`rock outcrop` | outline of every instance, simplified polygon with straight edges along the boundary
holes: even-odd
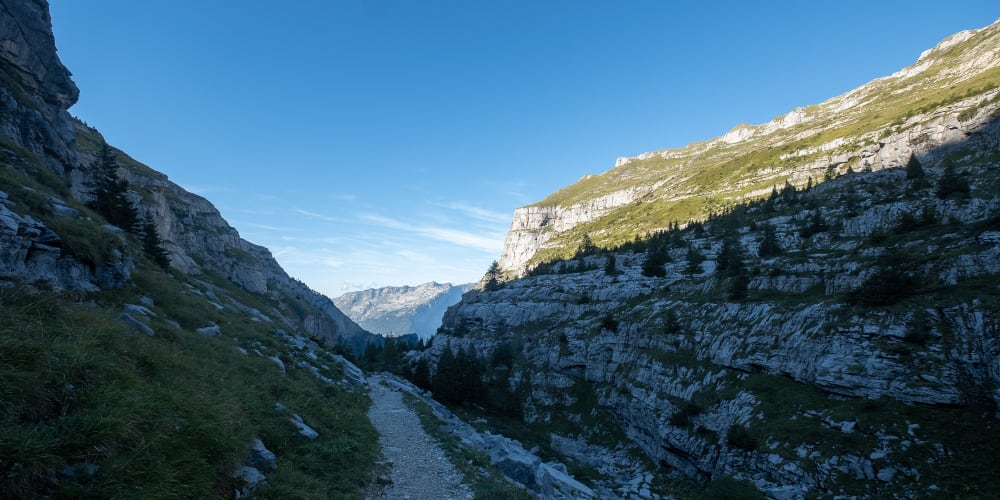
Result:
[[[73,141],[73,126],[69,116],[65,111],[76,102],[79,92],[70,75],[57,57],[47,0],[2,0],[0,7],[0,75],[0,123],[0,137],[32,153],[43,160],[52,171],[59,174],[77,166]]]
[[[127,233],[109,225],[84,236],[89,242],[64,244],[69,232],[82,233],[81,226],[95,224],[82,206],[91,199],[92,161],[104,140],[97,131],[70,117],[67,110],[77,100],[78,90],[57,55],[46,0],[0,1],[0,139],[0,159],[14,174],[0,188],[17,188],[21,199],[45,198],[30,205],[14,203],[6,194],[0,200],[0,278],[28,283],[42,282],[56,289],[88,291],[127,284],[134,266]],[[301,322],[312,336],[361,351],[372,336],[341,313],[328,298],[309,289],[305,284],[288,276],[267,249],[245,241],[210,202],[170,182],[167,177],[115,150],[121,176],[131,184],[130,198],[141,214],[149,214],[165,246],[172,267],[191,277],[208,273],[222,277],[251,292],[268,295],[288,304],[307,304],[278,313]],[[17,180],[16,175],[38,180],[45,189],[55,191],[60,197],[44,195]]]

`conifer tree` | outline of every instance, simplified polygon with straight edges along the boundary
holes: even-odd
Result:
[[[649,277],[666,277],[666,271],[664,266],[670,259],[667,245],[658,243],[656,240],[651,240],[647,250],[647,255],[642,267],[642,275]]]
[[[763,234],[761,242],[758,248],[758,257],[765,258],[781,255],[782,251],[777,239],[774,227],[769,224],[765,223],[763,225]]]
[[[494,260],[488,269],[486,275],[486,281],[484,285],[484,291],[494,291],[500,288],[500,275],[501,273],[498,262]]]
[[[148,213],[146,218],[142,224],[141,232],[143,248],[144,252],[158,265],[165,270],[169,268],[170,264],[169,254],[163,246],[162,241],[155,226],[152,221]]]
[[[609,276],[617,276],[618,272],[616,264],[616,259],[615,254],[609,251],[605,266],[605,274]]]
[[[435,398],[443,402],[453,402],[456,398],[455,384],[454,382],[458,375],[456,372],[457,367],[454,353],[449,342],[445,346],[438,360],[436,370],[431,379],[431,388],[435,396]]]
[[[410,380],[418,387],[422,389],[429,390],[431,389],[431,382],[429,364],[426,359],[421,358],[415,363]]]
[[[94,180],[87,185],[92,188],[92,194],[94,198],[88,205],[105,218],[110,224],[132,233],[137,233],[138,213],[127,196],[129,184],[118,176],[118,164],[113,152],[107,144],[103,143],[97,159],[91,164]]]
[[[690,275],[699,274],[703,272],[702,264],[706,257],[693,246],[690,246],[686,255],[687,265],[685,271]]]
[[[964,198],[968,196],[970,192],[970,187],[967,181],[957,173],[952,163],[947,161],[942,177],[939,180],[936,192],[937,197],[943,199],[954,196]]]
[[[797,191],[794,185],[791,184],[789,180],[786,180],[785,185],[781,192],[781,198],[789,203],[796,201],[797,197]]]
[[[723,244],[717,259],[716,268],[716,274],[735,275],[743,274],[744,266],[741,248],[735,238],[728,237],[723,240]]]

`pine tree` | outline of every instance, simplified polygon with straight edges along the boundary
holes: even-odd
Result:
[[[165,270],[170,267],[170,262],[169,255],[163,246],[162,241],[155,226],[151,219],[151,217],[149,213],[142,224],[141,231],[143,250],[155,263]]]
[[[930,186],[920,160],[912,153],[905,167],[906,177],[909,182],[909,188],[912,190],[919,190]]]
[[[781,198],[788,203],[792,203],[796,201],[797,197],[797,191],[794,185],[791,184],[790,181],[786,180],[785,185],[781,192]]]
[[[744,270],[744,266],[741,247],[735,238],[724,238],[722,247],[717,258],[716,269],[716,273],[734,276],[741,274]]]
[[[426,359],[421,358],[415,363],[410,380],[413,384],[422,389],[429,390],[431,389],[431,382],[429,364]]]
[[[765,223],[763,226],[763,234],[761,242],[758,249],[758,256],[762,258],[766,258],[779,255],[783,252],[777,239],[774,227]]]
[[[457,377],[457,366],[455,356],[450,344],[447,342],[438,360],[436,370],[431,379],[431,388],[434,394],[435,398],[443,402],[453,402],[457,399],[454,382]]]
[[[685,270],[690,275],[699,274],[703,272],[702,264],[705,259],[704,255],[692,246],[688,250],[686,255],[687,265]]]
[[[936,192],[937,197],[941,199],[949,198],[953,196],[961,198],[969,197],[970,187],[967,181],[957,173],[952,163],[947,161],[942,177],[939,180]]]
[[[609,276],[617,276],[618,272],[616,264],[616,258],[614,254],[609,252],[608,255],[605,266],[605,274]]]
[[[642,275],[649,277],[666,277],[665,265],[670,259],[667,245],[659,242],[657,239],[651,239],[647,248],[647,256],[642,267]]]
[[[107,144],[103,143],[97,159],[91,164],[94,180],[87,185],[93,189],[92,194],[94,198],[88,205],[100,214],[111,224],[132,233],[137,232],[138,212],[127,196],[129,184],[118,176],[118,164],[113,152]]]
[[[731,279],[727,292],[728,299],[732,301],[739,301],[745,299],[748,294],[749,277],[745,274],[741,273],[736,275]]]
[[[498,262],[494,260],[491,264],[486,273],[486,281],[484,285],[484,291],[494,291],[500,288],[500,277],[501,273]]]

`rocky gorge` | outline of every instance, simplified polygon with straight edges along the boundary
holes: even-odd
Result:
[[[1000,200],[997,59],[996,25],[955,35],[924,54],[914,66],[814,107],[803,108],[762,127],[743,126],[710,142],[623,160],[609,173],[586,179],[515,213],[501,263],[509,279],[493,289],[472,291],[446,314],[442,331],[424,357],[434,363],[446,348],[479,353],[487,361],[495,351],[513,351],[511,363],[487,368],[484,378],[517,394],[524,422],[544,449],[598,475],[595,483],[619,488],[624,479],[587,457],[611,457],[622,447],[639,451],[659,484],[681,478],[708,485],[735,478],[772,498],[960,496],[996,494],[995,466],[976,459],[998,444],[980,433],[996,428],[1000,398],[1000,287]],[[975,90],[930,103],[917,99],[887,122],[871,119],[873,110],[886,110],[873,100],[888,84],[914,93],[941,83],[976,80]],[[729,148],[748,146],[776,153],[771,165],[721,171],[719,182],[702,187],[694,185],[712,157],[753,159]],[[718,201],[686,220],[670,208],[693,196]],[[663,211],[639,210],[659,202]],[[861,115],[869,122],[851,125]]]
[[[437,330],[429,348],[396,354],[439,375],[447,357],[459,352],[479,379],[466,403],[446,408],[424,389],[389,374],[369,377],[348,359],[380,340],[339,311],[337,304],[284,272],[267,249],[244,240],[209,201],[174,184],[166,176],[111,148],[128,199],[153,229],[118,228],[93,208],[93,187],[105,141],[98,131],[68,115],[79,91],[58,59],[46,0],[0,1],[0,497],[347,498],[362,496],[384,478],[385,495],[413,495],[412,483],[434,496],[489,496],[476,481],[496,479],[503,495],[551,498],[828,498],[995,497],[1000,490],[995,454],[1000,400],[1000,24],[956,34],[923,54],[913,66],[818,105],[801,108],[761,126],[741,125],[712,141],[620,159],[612,170],[583,180],[515,213],[500,262],[503,274],[462,295],[437,328],[443,285],[361,293],[343,304],[400,329]],[[410,460],[439,462],[428,478],[393,468]],[[156,233],[169,261],[160,266],[142,238]],[[429,417],[423,428],[449,437],[433,439],[415,430],[416,413]],[[459,451],[450,468],[437,446]]]

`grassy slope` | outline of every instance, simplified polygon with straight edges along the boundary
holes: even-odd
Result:
[[[663,151],[644,159],[638,159],[599,175],[591,176],[558,191],[534,205],[539,206],[568,206],[632,187],[663,185],[635,202],[612,211],[603,217],[558,234],[531,261],[537,263],[570,256],[586,233],[600,246],[611,247],[645,234],[665,228],[669,223],[703,219],[756,193],[767,192],[773,185],[782,186],[787,179],[801,185],[804,178],[792,179],[792,171],[824,156],[840,153],[854,153],[888,135],[920,124],[919,117],[957,102],[978,97],[1000,86],[1000,67],[993,67],[970,77],[960,77],[953,72],[959,61],[967,60],[998,43],[1000,26],[992,26],[968,40],[932,53],[934,64],[917,75],[906,79],[886,78],[853,96],[860,102],[844,112],[834,110],[835,100],[805,108],[807,122],[731,145],[718,141],[693,144],[681,149]],[[813,150],[836,140],[844,141],[839,147],[823,152]],[[858,158],[853,156],[838,169],[842,172]],[[811,174],[815,182],[821,182],[824,172],[818,171]]]
[[[255,322],[229,309],[220,310],[190,288],[205,289],[205,284],[190,281],[185,275],[164,272],[145,258],[136,239],[129,237],[127,245],[137,267],[129,287],[84,295],[33,291],[27,285],[8,280],[0,290],[0,498],[62,497],[169,498],[227,498],[235,487],[229,473],[245,463],[253,437],[259,437],[278,457],[278,470],[268,473],[269,487],[258,490],[262,496],[286,498],[357,498],[371,475],[378,450],[377,436],[366,415],[367,395],[319,382],[309,371],[294,364],[294,353],[275,332],[278,323]],[[70,198],[62,183],[27,153],[5,143],[8,153],[0,161],[0,189],[8,194],[16,212],[37,217],[62,237],[64,252],[95,266],[109,257],[118,237],[101,229],[103,219]],[[138,332],[116,320],[125,303],[139,303],[140,295],[154,299],[153,338]],[[263,311],[288,310],[267,297],[249,294],[218,276],[199,277],[237,302]],[[278,401],[298,414],[321,435],[314,442],[300,436],[287,416],[273,409]],[[56,216],[47,205],[51,193],[82,212],[82,218]],[[98,465],[96,474],[69,477],[62,469],[86,463]],[[213,323],[221,326],[221,337],[206,337],[193,330]],[[341,378],[334,362],[320,358],[326,377]],[[284,359],[288,374],[283,375],[268,356]]]

